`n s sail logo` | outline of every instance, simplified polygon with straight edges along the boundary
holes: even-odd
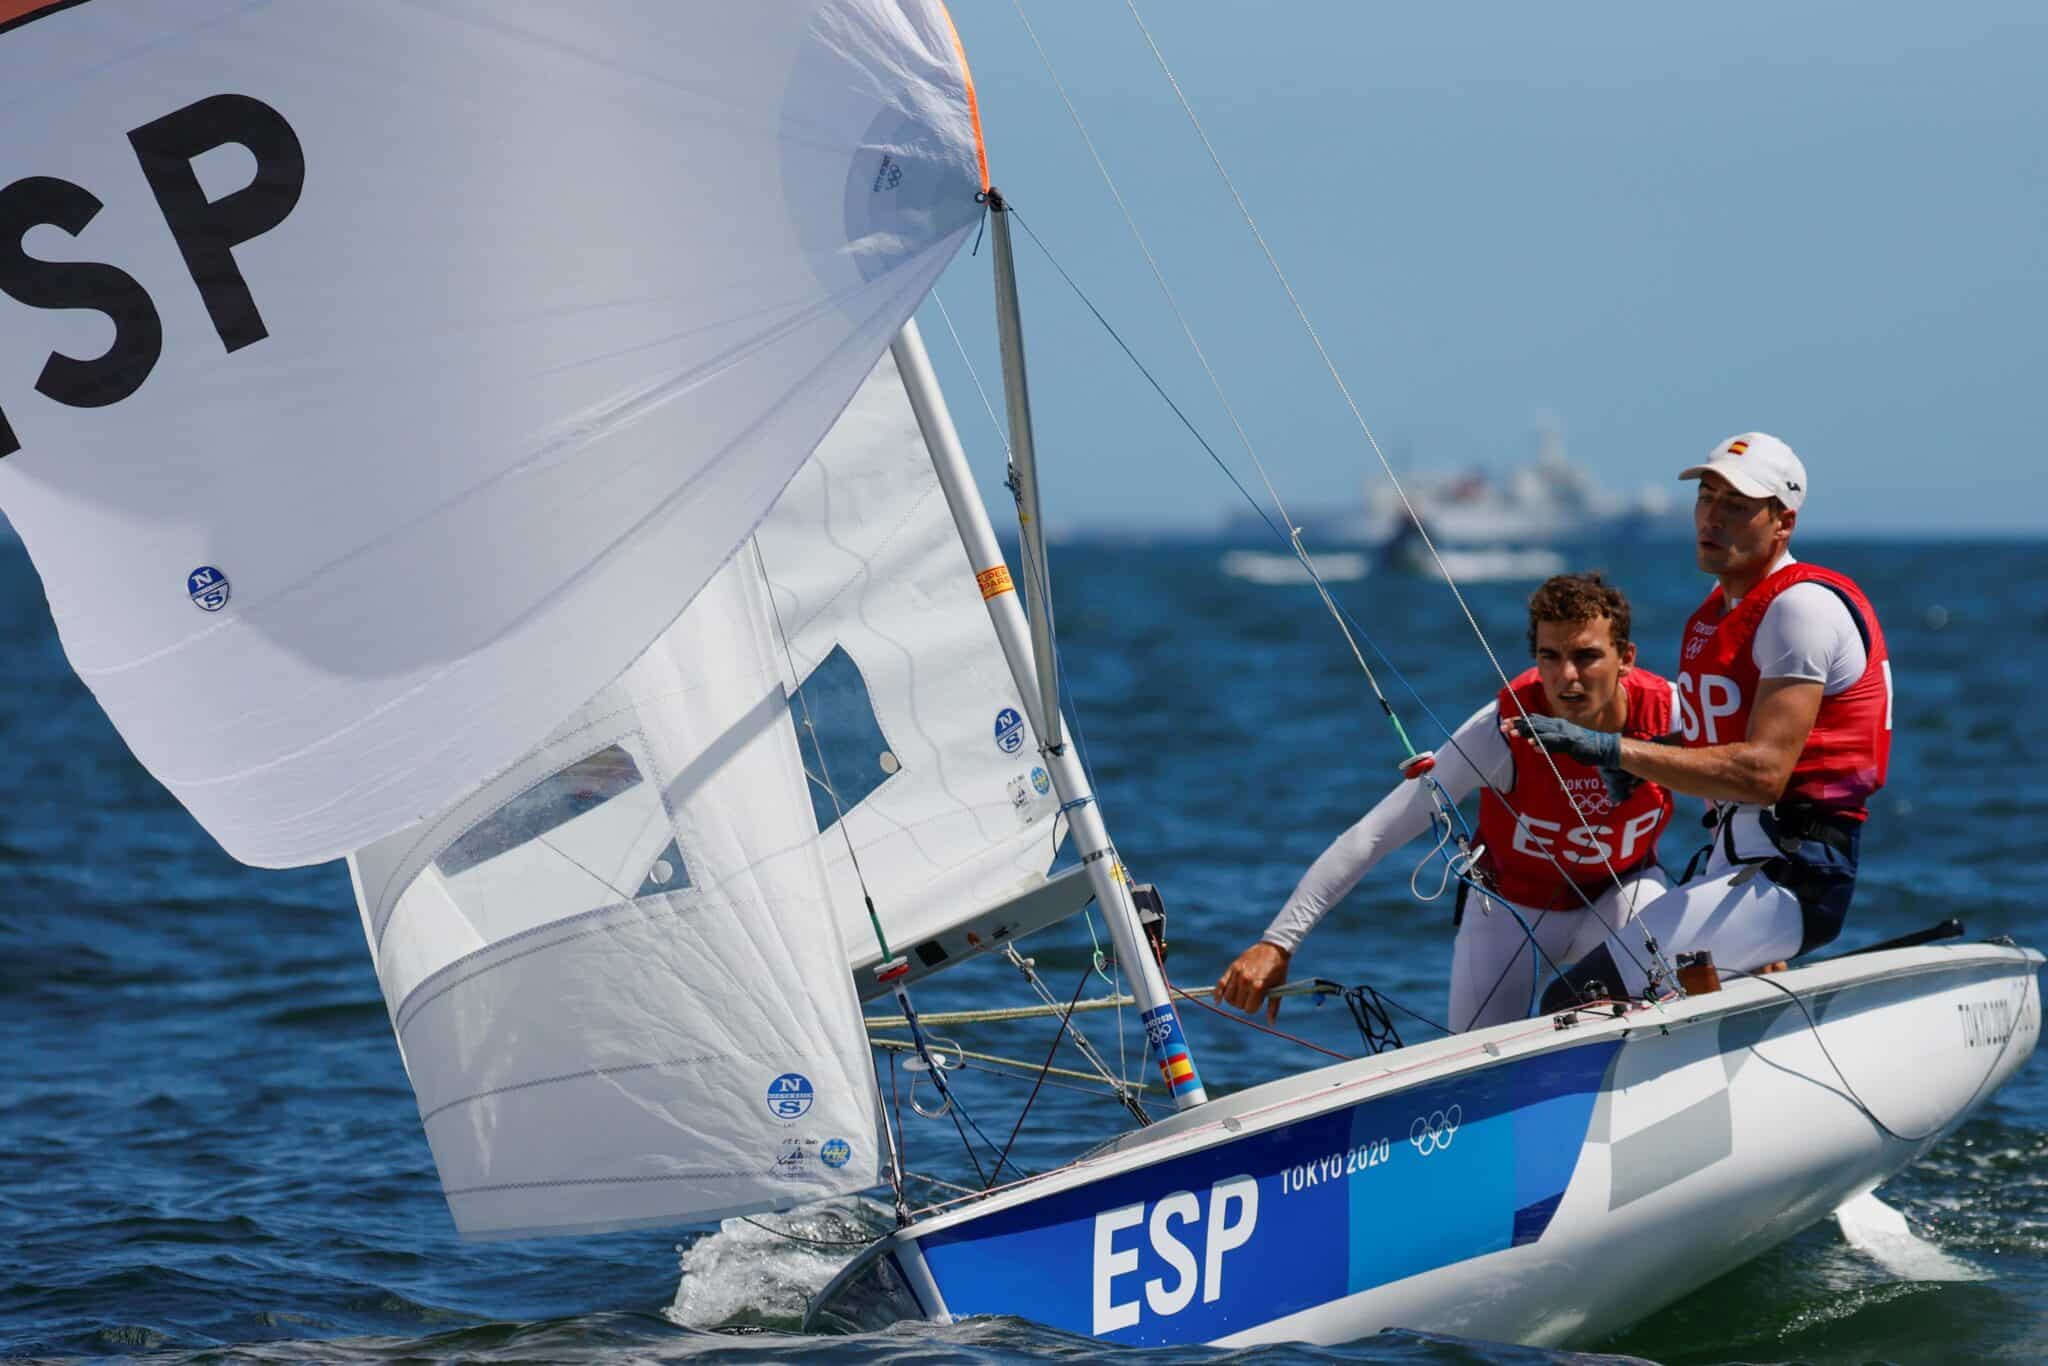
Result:
[[[811,1107],[816,1095],[811,1082],[805,1075],[793,1072],[779,1075],[770,1083],[766,1095],[766,1103],[771,1113],[779,1120],[793,1121],[802,1117]]]
[[[305,182],[305,159],[298,135],[277,109],[246,95],[223,93],[205,98],[128,131],[126,135],[167,228],[226,352],[231,354],[268,336],[253,294],[235,259],[234,248],[278,227],[297,205]],[[58,176],[31,175],[0,188],[0,291],[27,308],[52,311],[85,310],[101,314],[113,325],[112,342],[101,355],[84,359],[52,351],[32,385],[36,393],[67,407],[92,410],[121,402],[136,393],[161,359],[165,332],[155,301],[140,281],[117,265],[95,260],[46,260],[28,253],[27,237],[45,226],[79,238],[106,206],[90,188]],[[230,145],[246,149],[257,168],[249,184],[210,200],[193,168],[205,154]],[[4,408],[9,389],[21,377],[0,374],[0,458],[22,448]]]

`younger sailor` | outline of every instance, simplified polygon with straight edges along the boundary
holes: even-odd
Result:
[[[1655,784],[1638,784],[1623,803],[1611,803],[1599,772],[1565,757],[1552,766],[1528,740],[1503,736],[1501,717],[1561,717],[1597,732],[1648,738],[1671,728],[1673,687],[1636,663],[1627,598],[1597,574],[1556,576],[1529,599],[1528,642],[1536,663],[1462,724],[1437,756],[1434,777],[1453,803],[1484,785],[1479,823],[1480,872],[1497,895],[1459,896],[1448,1021],[1458,1031],[1526,1016],[1549,967],[1532,959],[1531,933],[1551,963],[1564,964],[1586,955],[1670,885],[1655,863],[1656,842],[1671,814],[1671,799]],[[1405,780],[1316,859],[1263,936],[1228,966],[1214,996],[1251,1013],[1286,979],[1291,958],[1308,932],[1382,857],[1430,828],[1436,808],[1424,783]]]
[[[1706,947],[1721,969],[1754,970],[1824,946],[1840,932],[1853,892],[1867,799],[1886,782],[1891,734],[1891,672],[1884,637],[1869,599],[1847,575],[1795,561],[1788,547],[1809,486],[1802,461],[1776,437],[1752,432],[1727,439],[1679,477],[1700,481],[1695,510],[1697,564],[1719,581],[1685,627],[1680,650],[1678,734],[1661,743],[1600,733],[1564,717],[1513,722],[1518,733],[1539,735],[1549,749],[1614,774],[1626,774],[1716,802],[1713,840],[1699,874],[1641,911],[1639,925],[1622,938],[1630,953],[1598,948],[1568,974],[1577,985],[1596,980],[1635,995],[1646,985],[1648,960],[1640,935],[1653,935],[1665,956]],[[1546,1009],[1570,1003],[1569,989],[1560,983]]]

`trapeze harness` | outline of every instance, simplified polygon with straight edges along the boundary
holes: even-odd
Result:
[[[1736,742],[1746,737],[1760,678],[1752,647],[1766,611],[1779,595],[1799,583],[1818,583],[1838,596],[1849,610],[1865,647],[1866,669],[1848,688],[1824,699],[1781,799],[1757,813],[1762,832],[1780,855],[1763,861],[1759,870],[1798,899],[1803,923],[1801,955],[1829,943],[1840,933],[1852,897],[1868,797],[1882,787],[1887,777],[1891,736],[1888,652],[1876,613],[1862,590],[1844,574],[1796,561],[1773,572],[1730,611],[1717,587],[1686,623],[1677,689],[1678,728],[1684,745],[1693,748]],[[1715,840],[1725,842],[1729,861],[1737,861],[1731,806],[1716,812]]]
[[[1501,898],[1520,906],[1543,911],[1580,911],[1624,878],[1656,864],[1656,845],[1674,810],[1671,794],[1656,783],[1641,782],[1622,804],[1612,804],[1599,771],[1561,754],[1551,754],[1558,777],[1532,741],[1510,734],[1507,740],[1514,768],[1508,787],[1520,816],[1489,786],[1481,795],[1478,836],[1483,849],[1478,866]],[[1674,691],[1670,682],[1644,669],[1633,668],[1619,678],[1627,703],[1621,735],[1644,740],[1661,738],[1672,730]],[[1535,669],[1531,668],[1503,688],[1497,698],[1498,716],[1553,715]],[[1461,887],[1459,916],[1467,898]]]

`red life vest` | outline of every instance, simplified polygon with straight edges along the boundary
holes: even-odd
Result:
[[[1689,620],[1682,639],[1678,694],[1679,727],[1688,748],[1731,743],[1746,739],[1760,672],[1753,658],[1753,642],[1767,608],[1786,589],[1803,582],[1819,582],[1839,595],[1850,609],[1865,642],[1867,663],[1863,674],[1843,692],[1825,697],[1780,801],[1809,804],[1858,820],[1866,818],[1865,800],[1886,781],[1891,737],[1891,673],[1885,641],[1875,611],[1862,591],[1845,575],[1805,563],[1793,563],[1771,573],[1730,611],[1718,586]]]
[[[1511,735],[1506,739],[1514,760],[1514,774],[1507,790],[1514,810],[1489,788],[1481,796],[1479,837],[1485,847],[1482,865],[1500,896],[1518,905],[1543,910],[1576,910],[1613,885],[1613,874],[1624,876],[1654,861],[1656,843],[1672,814],[1673,800],[1664,788],[1645,781],[1618,807],[1611,804],[1599,771],[1558,753],[1550,755],[1579,808],[1576,813],[1542,754],[1531,741]],[[1621,735],[1645,740],[1661,737],[1671,730],[1674,690],[1668,681],[1644,669],[1635,667],[1620,677],[1627,704]],[[1500,716],[1553,714],[1534,668],[1517,677],[1497,698]]]

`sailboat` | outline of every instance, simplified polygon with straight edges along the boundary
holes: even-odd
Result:
[[[1544,1343],[1579,1339],[1643,1314],[1866,1192],[1961,1122],[2036,1046],[2038,953],[2001,943],[1900,945],[1689,995],[1597,1004],[1210,1096],[1061,709],[1008,209],[991,182],[967,58],[938,0],[801,0],[727,7],[619,0],[595,9],[507,11],[484,0],[344,7],[214,0],[18,0],[0,5],[0,103],[27,136],[0,148],[0,500],[41,573],[67,655],[139,759],[234,857],[264,867],[346,858],[365,936],[455,1226],[481,1240],[699,1222],[891,1186],[899,1220],[817,1298],[819,1327],[1008,1312],[1119,1343],[1341,1341],[1398,1325]],[[942,1098],[946,1063],[920,1026],[910,989],[1095,905],[1173,1111],[1053,1171],[913,1209],[860,1012],[863,999],[893,999]],[[988,227],[1022,524],[1019,573],[1003,558],[912,315],[959,248]]]

